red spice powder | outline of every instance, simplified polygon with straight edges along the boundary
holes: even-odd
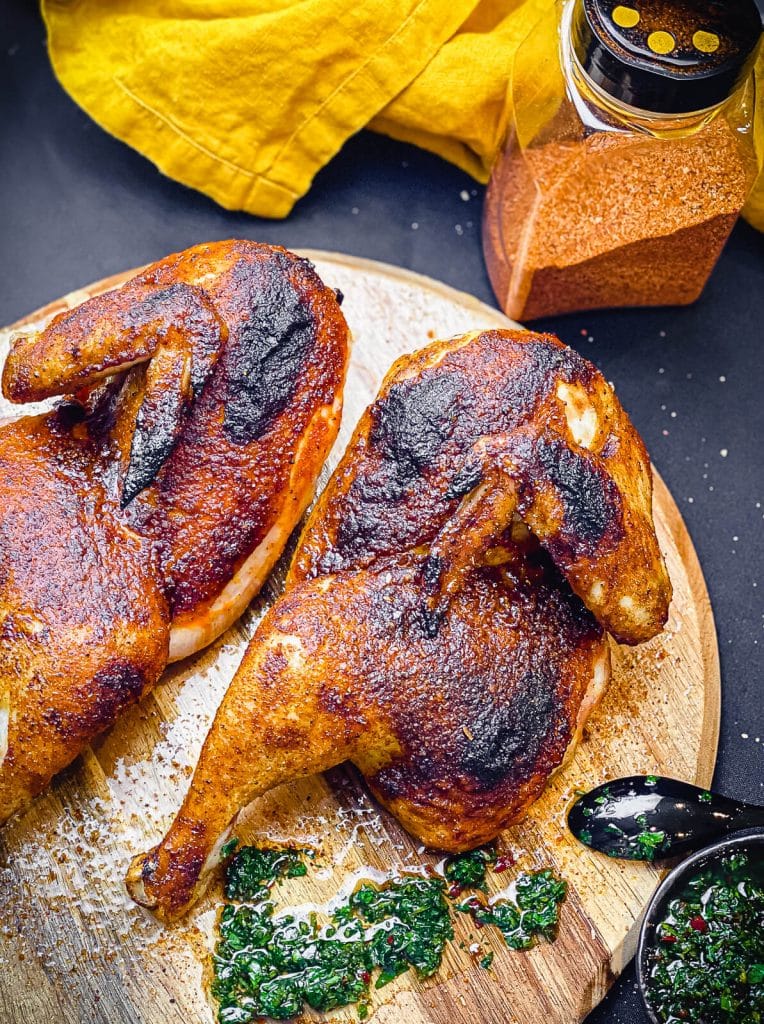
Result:
[[[523,151],[511,145],[493,175],[486,201],[484,244],[487,266],[496,295],[508,315],[521,320],[585,309],[691,303],[699,296],[744,203],[754,170],[736,131],[721,114],[693,135],[663,138],[638,133],[597,132],[584,139],[546,142]]]

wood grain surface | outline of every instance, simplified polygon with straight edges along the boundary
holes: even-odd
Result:
[[[168,670],[159,686],[56,780],[50,791],[0,832],[0,1022],[8,1024],[211,1024],[214,1014],[203,987],[221,892],[218,884],[185,922],[168,930],[128,900],[122,880],[131,855],[158,840],[179,805],[209,723],[259,618],[280,589],[292,547],[241,621],[210,648]],[[520,870],[551,866],[570,882],[557,942],[511,953],[493,928],[472,934],[468,917],[461,919],[439,975],[426,984],[405,976],[375,996],[375,1024],[577,1024],[600,999],[634,951],[639,917],[660,876],[652,866],[610,861],[585,850],[565,831],[564,816],[574,790],[630,773],[669,774],[707,786],[712,778],[719,729],[720,681],[715,628],[704,581],[690,538],[671,495],[657,475],[654,517],[675,590],[670,620],[663,635],[635,650],[613,646],[614,677],[605,699],[591,718],[576,757],[553,781],[522,824],[504,832],[499,845],[517,855],[517,868],[491,879],[494,892]],[[307,878],[286,881],[278,890],[279,903],[320,905],[361,878],[438,862],[437,855],[426,853],[370,798],[354,770],[342,768],[274,791],[249,809],[238,832],[244,839],[298,842],[316,848],[318,857]],[[318,252],[309,254],[326,282],[342,289],[354,345],[341,434],[322,476],[321,487],[341,454],[355,424],[395,357],[438,337],[510,323],[497,311],[425,277],[360,259]],[[12,333],[127,279],[125,273],[69,295],[0,333],[0,362]],[[475,960],[490,949],[495,953],[492,970],[480,969]],[[332,1021],[358,1020],[353,1010],[330,1014]],[[0,402],[0,418],[19,414],[19,409]]]

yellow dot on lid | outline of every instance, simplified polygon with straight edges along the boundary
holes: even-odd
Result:
[[[639,25],[639,11],[631,7],[626,7],[619,3],[618,7],[614,7],[611,16],[614,22],[621,29],[633,29],[635,25]]]
[[[715,33],[699,30],[694,33],[692,40],[694,47],[701,52],[710,54],[716,52],[720,45],[720,39]]]
[[[665,55],[671,53],[674,49],[676,44],[674,38],[670,33],[663,31],[654,31],[648,36],[647,43],[648,47],[655,53],[661,55]]]
[[[614,8],[611,15],[614,23],[621,28],[632,28],[638,24],[640,20],[640,15],[638,11],[630,7],[619,5]]]

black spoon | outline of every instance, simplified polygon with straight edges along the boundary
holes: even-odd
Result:
[[[732,800],[674,779],[654,776],[634,776],[611,781],[578,798],[568,812],[568,825],[574,836],[585,845],[614,858],[652,861],[684,856],[727,834],[743,829],[764,825],[764,808]]]

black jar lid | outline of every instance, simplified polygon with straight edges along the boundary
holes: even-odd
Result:
[[[630,106],[657,113],[676,114],[702,110],[722,102],[750,71],[762,29],[762,19],[754,0],[574,0],[571,31],[574,51],[586,74],[604,91]]]

